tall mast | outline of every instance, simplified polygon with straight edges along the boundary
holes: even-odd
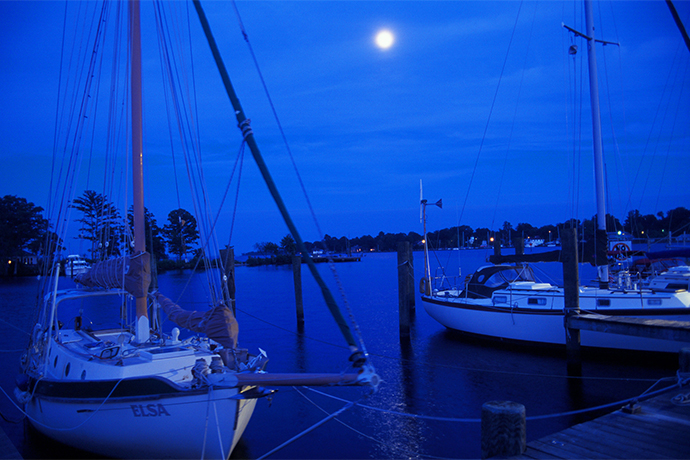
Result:
[[[143,188],[143,141],[141,63],[140,10],[139,0],[130,0],[129,17],[130,30],[131,78],[132,141],[133,208],[134,232],[134,253],[136,254],[146,251]],[[147,303],[146,292],[143,297],[136,298],[136,341],[141,344],[149,339],[149,320],[147,312]]]
[[[586,36],[588,48],[588,55],[590,90],[590,99],[592,116],[595,183],[597,210],[597,229],[606,233],[606,213],[603,150],[601,132],[601,122],[597,71],[594,21],[591,0],[585,0],[584,6],[585,10]],[[608,264],[598,266],[598,273],[599,283],[608,286]]]

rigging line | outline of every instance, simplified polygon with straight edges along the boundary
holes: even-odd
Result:
[[[236,13],[241,31],[253,60],[270,106],[280,132],[294,170],[310,212],[320,239],[325,243],[323,234],[310,199],[303,181],[298,169],[281,123],[256,57],[252,46],[242,20],[235,0],[232,0],[233,7]],[[363,338],[349,303],[343,287],[332,259],[329,254],[328,259],[330,268],[340,292],[343,302],[361,349],[366,357],[366,349]]]
[[[647,153],[647,150],[651,141],[652,136],[663,101],[671,78],[671,71],[668,72],[667,78],[664,84],[662,94],[660,98],[653,117],[652,125],[645,143],[644,149],[631,187],[631,191],[625,209],[629,209],[632,198],[632,190],[635,190],[635,185],[643,167],[644,159]],[[644,187],[643,192],[640,198],[640,204],[645,193],[644,189],[646,189],[646,182]],[[678,55],[677,51],[680,44],[677,45],[676,56]],[[651,168],[649,168],[650,172]]]
[[[489,113],[475,161],[467,191],[460,214],[460,220],[462,220],[469,196],[472,185],[478,166],[479,161],[488,130],[490,122],[497,98],[502,79],[507,63],[509,52],[511,48],[516,29],[517,29],[518,20],[523,3],[521,0],[518,10],[518,13],[512,30],[508,46],[501,70],[498,83],[494,94]]]
[[[357,401],[348,402],[348,403],[337,411],[318,422],[287,441],[268,452],[257,459],[258,460],[262,460],[270,456],[284,447],[288,445],[302,437],[315,429],[319,427],[328,421],[336,417],[357,404]]]
[[[640,395],[622,400],[588,408],[551,414],[548,414],[526,417],[526,421],[532,421],[548,419],[580,414],[597,411],[613,407],[618,407],[633,402],[638,402],[646,400],[687,384],[687,381],[683,380],[673,385],[651,392],[647,390]],[[471,423],[480,423],[482,419],[472,418],[464,418],[446,417],[430,416],[417,414],[413,414],[356,403],[358,407],[392,415],[421,419],[448,422]],[[308,390],[341,402],[345,402],[348,400],[308,387],[302,387]],[[653,388],[658,382],[651,387]]]
[[[387,442],[376,438],[356,429],[336,417],[335,421],[357,434],[374,442],[387,447],[390,447]],[[327,411],[303,393],[296,387],[292,387],[295,391],[307,401],[324,413],[328,415],[328,411]],[[405,453],[406,456],[410,458],[419,457],[420,453],[418,452],[414,452],[401,448],[393,448],[396,450]],[[445,457],[439,457],[423,454],[421,458],[447,458]]]
[[[568,380],[599,381],[641,382],[649,382],[654,379],[642,378],[618,377],[567,376],[567,375],[520,372],[492,369],[485,369],[462,366],[446,365],[441,365],[435,362],[404,359],[374,352],[370,352],[370,356],[411,364],[420,363],[428,367],[484,373],[531,377],[554,378],[564,378]],[[347,349],[344,346],[306,335],[298,333],[292,330],[270,322],[252,314],[238,307],[236,311],[242,313],[249,317],[280,330],[287,332],[295,336],[303,337],[313,341],[337,348]]]
[[[176,161],[175,149],[173,139],[173,128],[170,119],[172,110],[171,110],[169,98],[164,98],[166,109],[168,132],[173,169],[173,174],[175,186],[177,202],[177,209],[181,209],[180,191],[179,184]],[[162,49],[165,45],[163,40],[159,40],[159,54],[161,62],[165,62],[165,57],[166,55]],[[166,67],[165,65],[161,65],[162,82],[168,82],[167,78]],[[156,8],[154,8],[154,12],[158,14],[159,3],[156,3]]]
[[[517,117],[521,94],[524,80],[525,70],[525,65],[530,48],[537,8],[535,3],[535,7],[533,11],[532,21],[530,27],[527,45],[525,50],[525,54],[523,64],[520,75],[520,79],[516,99],[512,122],[511,123],[507,146],[505,152],[501,175],[498,186],[497,196],[491,223],[491,228],[494,228],[496,216],[500,199],[503,184],[514,131],[515,125],[515,121]],[[507,236],[510,240],[510,235]]]
[[[97,408],[91,412],[91,413],[87,418],[77,425],[69,428],[65,428],[51,427],[32,417],[24,410],[18,406],[16,402],[10,397],[2,386],[0,386],[0,390],[8,399],[14,407],[33,423],[44,427],[51,430],[60,431],[71,431],[79,428],[91,420],[102,408],[112,395],[119,385],[125,378],[119,379],[110,392]],[[32,397],[33,399],[33,392]]]
[[[314,262],[306,250],[304,243],[290,215],[262,156],[255,138],[251,130],[244,129],[248,126],[249,121],[244,112],[230,80],[227,70],[204,12],[198,0],[193,0],[199,18],[217,67],[221,76],[226,93],[235,111],[235,116],[239,126],[242,130],[256,164],[260,171],[266,185],[294,239],[314,279],[318,284],[325,302],[343,337],[350,347],[353,355],[361,353],[357,342],[330,290],[321,276]]]
[[[682,101],[682,95],[686,86],[681,84],[680,93],[677,99],[679,102],[676,108],[676,112],[671,129],[665,157],[661,176],[660,183],[664,184],[664,178],[668,161],[671,151],[671,147],[674,131],[675,133],[676,124],[681,105],[679,101]],[[661,198],[661,192],[663,188],[659,187],[655,207],[652,209],[659,209],[659,202]],[[684,70],[683,74],[687,76],[689,63],[686,60],[685,72]]]
[[[606,45],[604,45],[601,55],[604,66],[604,77],[606,92],[606,100],[608,108],[608,115],[612,139],[615,155],[615,159],[618,160],[618,166],[616,170],[625,174],[625,169],[621,158],[618,140],[616,134],[613,117],[612,99],[611,94],[608,67],[608,61],[606,52]],[[619,197],[624,196],[621,192],[621,180],[620,175],[616,175],[616,182]],[[606,193],[607,201],[606,206],[609,211],[613,209],[613,205],[609,202],[612,198],[610,193]],[[605,189],[609,189],[608,165],[605,162],[605,167],[607,168]],[[601,4],[599,4],[599,8],[601,8]],[[612,211],[609,213],[614,214]]]
[[[58,215],[56,233],[63,236],[63,242],[66,238],[67,230],[67,222],[71,213],[69,205],[69,200],[74,198],[74,182],[81,162],[76,160],[79,155],[78,145],[80,140],[86,112],[86,108],[89,97],[97,52],[102,35],[102,25],[105,21],[108,6],[104,3],[101,8],[92,45],[85,47],[85,54],[90,50],[91,54],[88,60],[88,70],[80,72],[87,75],[82,87],[80,82],[75,82],[75,95],[69,107],[70,114],[66,128],[66,133],[64,149],[65,153],[69,150],[69,154],[63,155],[67,162],[62,160],[56,188],[62,190]],[[98,10],[95,9],[92,17],[91,24],[95,23]],[[63,211],[68,215],[64,221],[61,217]],[[84,55],[84,62],[80,67],[86,66],[87,59]],[[72,133],[72,125],[74,119],[76,126]],[[71,67],[72,59],[70,58],[69,66]],[[74,50],[71,56],[75,56]],[[64,185],[61,184],[64,177]],[[81,61],[78,56],[77,60]]]
[[[198,142],[198,133],[194,135],[193,111],[191,105],[187,106],[183,93],[187,95],[187,99],[193,99],[189,91],[182,91],[181,83],[183,79],[178,75],[176,79],[174,76],[178,74],[172,70],[180,67],[174,64],[176,54],[169,51],[173,41],[169,39],[170,35],[163,32],[169,30],[167,19],[159,2],[157,2],[158,11],[156,16],[161,45],[162,60],[167,64],[168,74],[168,81],[173,98],[175,114],[182,144],[182,149],[189,181],[190,190],[198,192],[193,195],[192,201],[196,215],[200,218],[196,220],[201,230],[202,248],[210,244],[207,232],[208,227],[205,216],[209,213],[203,214],[201,210],[209,207],[202,204],[208,202],[203,184],[203,173]],[[218,290],[211,278],[207,276],[208,291],[213,299],[216,299]],[[209,269],[209,264],[207,259],[204,255],[203,259],[205,266]],[[198,257],[194,269],[196,269],[201,261]],[[186,149],[187,143],[191,144],[191,148]],[[180,238],[184,238],[184,234],[180,233]],[[189,115],[183,117],[183,113]]]
[[[234,230],[235,221],[237,212],[237,208],[239,199],[240,186],[241,182],[241,176],[243,168],[244,152],[244,146],[247,144],[243,142],[242,145],[241,150],[239,154],[240,158],[240,162],[238,174],[238,180],[236,189],[235,198],[233,209],[231,222],[229,234],[228,246],[230,247]],[[227,266],[227,260],[226,263]]]
[[[299,172],[286,136],[278,115],[259,65],[257,59],[245,28],[235,0],[231,1],[236,14],[241,32],[249,50],[251,56],[253,60],[260,80],[267,98],[281,135],[304,196],[321,240],[323,240],[323,233],[321,229],[301,176]]]

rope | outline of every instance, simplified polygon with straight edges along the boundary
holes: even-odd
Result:
[[[348,403],[337,411],[318,422],[297,435],[260,457],[256,460],[260,460],[264,459],[307,434],[325,423],[330,420],[344,412],[352,407],[357,404],[356,400]]]
[[[389,442],[383,441],[368,435],[363,432],[358,430],[339,419],[334,420],[359,435],[370,440],[371,441],[382,445],[387,447],[391,447]],[[317,404],[312,400],[305,395],[295,387],[292,387],[296,392],[313,405],[324,413],[328,414],[328,412]],[[420,452],[414,452],[399,448],[396,449],[399,451],[404,452],[406,457],[415,458],[420,456]],[[421,457],[428,458],[446,458],[444,457],[438,457],[425,454]]]
[[[473,169],[468,186],[467,193],[465,197],[458,221],[461,221],[465,210],[470,193],[471,188],[478,166],[479,161],[486,136],[492,115],[496,102],[503,75],[505,70],[508,58],[509,52],[511,48],[518,22],[519,14],[522,7],[522,1],[519,6],[518,14],[515,21],[506,53],[501,70],[498,83],[494,94],[489,113],[489,116],[485,125],[483,134],[475,161]]]
[[[8,395],[4,389],[0,385],[0,391],[7,397],[11,404],[15,406],[15,408],[21,412],[25,417],[30,419],[34,423],[42,426],[49,429],[57,431],[71,431],[77,429],[89,421],[90,421],[93,416],[101,410],[103,406],[108,400],[112,395],[115,390],[124,379],[123,377],[115,384],[113,388],[100,405],[83,421],[77,425],[73,427],[69,428],[62,428],[52,427],[43,423],[32,417],[24,410],[17,405],[12,398]],[[36,389],[34,386],[34,391]]]
[[[233,0],[232,4],[236,14],[241,32],[251,55],[278,128],[295,173],[320,239],[324,242],[324,236],[295,161],[284,131],[264,78],[235,1]],[[357,340],[358,345],[365,357],[368,356],[361,331],[356,321],[335,266],[331,257],[329,255],[329,266],[339,290],[345,308],[347,312],[351,327]],[[340,320],[336,317],[342,313],[333,311],[337,309],[337,305],[331,305],[329,289],[327,293],[323,293],[327,304],[332,311],[334,318],[339,325],[346,340],[354,342],[354,338],[347,337],[352,333],[346,325],[340,325]],[[251,132],[248,119],[241,122],[239,126],[245,139]],[[318,284],[321,284],[318,275],[307,257],[306,261]],[[299,235],[293,235],[299,248],[301,244]],[[348,331],[343,330],[347,327]]]
[[[674,377],[663,378],[654,383],[649,389],[645,390],[641,395],[610,403],[598,406],[577,410],[557,413],[526,417],[526,421],[534,421],[574,415],[597,411],[613,407],[618,407],[646,400],[675,388],[684,386],[690,383],[690,377],[683,378],[683,374],[678,373],[676,384],[651,392],[650,390],[663,380],[667,380]],[[448,422],[471,423],[480,423],[482,419],[472,418],[461,418],[430,416],[426,415],[412,414],[386,409],[360,404],[356,402],[351,403],[366,409],[388,414],[419,419]],[[345,402],[348,400],[331,395],[309,387],[302,387],[311,391],[338,401]]]

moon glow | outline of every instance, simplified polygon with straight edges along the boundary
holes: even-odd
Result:
[[[386,30],[380,30],[376,35],[375,40],[376,44],[379,48],[384,50],[389,48],[393,45],[394,41],[394,36],[390,31]]]

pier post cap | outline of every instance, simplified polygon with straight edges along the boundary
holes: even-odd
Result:
[[[481,455],[483,459],[498,456],[515,456],[524,453],[526,449],[526,410],[523,404],[510,401],[490,401],[482,404],[481,423]]]
[[[521,412],[525,412],[525,406],[519,403],[514,402],[510,401],[501,401],[497,400],[487,402],[482,405],[482,409],[490,410],[497,413],[501,413],[503,412],[508,413]]]

